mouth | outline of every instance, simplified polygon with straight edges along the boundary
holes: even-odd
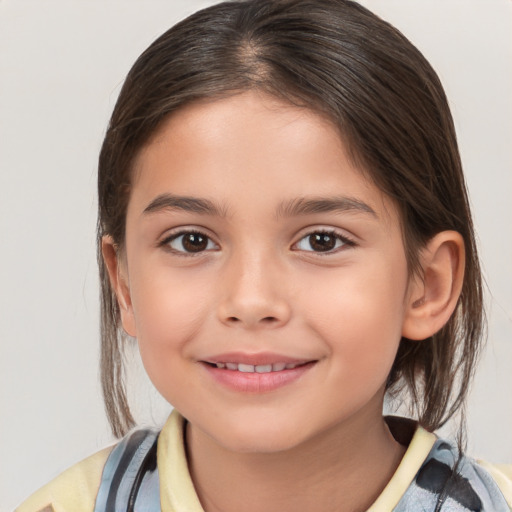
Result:
[[[205,361],[205,363],[213,367],[246,373],[258,373],[262,374],[265,373],[278,372],[286,370],[290,370],[307,364],[310,362],[296,363],[290,363],[278,362],[270,364],[262,364],[258,365],[230,362],[216,362],[216,363]]]
[[[228,354],[200,361],[210,376],[217,382],[233,391],[248,393],[266,393],[288,385],[304,377],[316,364],[319,360],[311,360],[297,359],[269,354],[250,355],[244,354]]]

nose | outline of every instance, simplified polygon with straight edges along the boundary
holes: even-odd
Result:
[[[226,270],[222,273],[220,286],[221,298],[218,308],[218,317],[221,322],[229,326],[235,326],[250,329],[273,328],[284,326],[289,320],[291,315],[291,308],[284,284],[284,276],[281,268],[268,258],[252,254],[245,257],[233,258],[226,265]]]

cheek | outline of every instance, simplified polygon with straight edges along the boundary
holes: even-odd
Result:
[[[190,272],[174,272],[168,268],[158,272],[154,271],[139,273],[138,278],[131,285],[133,311],[137,330],[137,337],[142,358],[149,375],[152,379],[157,378],[157,373],[166,373],[176,360],[186,355],[188,344],[201,327],[208,312],[211,308],[208,297],[212,297],[208,285],[203,276],[195,276]]]
[[[305,297],[304,315],[309,316],[311,326],[329,346],[329,351],[338,357],[332,358],[336,365],[343,365],[343,373],[351,375],[358,380],[364,374],[369,380],[386,378],[395,357],[401,337],[404,309],[404,300],[407,283],[407,277],[404,265],[397,269],[389,265],[373,261],[373,266],[367,265],[356,266],[335,272],[326,279],[318,279],[310,281],[306,289],[311,290]]]
[[[134,278],[130,283],[131,295],[135,318],[140,338],[147,332],[153,332],[157,333],[162,329],[167,332],[167,336],[171,332],[178,337],[183,336],[187,330],[193,329],[195,321],[206,306],[209,295],[209,282],[204,273],[189,269],[185,271],[159,264],[152,264],[151,260],[139,271],[133,272]]]

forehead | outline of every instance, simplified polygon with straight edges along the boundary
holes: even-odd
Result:
[[[140,161],[144,158],[148,151],[153,152],[158,146],[162,147],[172,142],[181,145],[183,150],[191,149],[189,142],[194,139],[194,149],[207,150],[217,148],[224,144],[228,145],[237,134],[239,145],[242,139],[253,144],[274,142],[281,145],[283,141],[276,141],[276,135],[302,146],[315,140],[337,147],[341,152],[345,152],[345,147],[337,125],[329,119],[327,115],[321,114],[306,106],[298,106],[277,98],[259,90],[249,90],[218,98],[204,98],[182,106],[170,115],[159,127],[139,153],[136,162],[135,168],[140,169]]]
[[[132,193],[134,200],[143,197],[147,200],[164,193],[216,198],[229,211],[233,197],[251,199],[246,205],[265,205],[308,196],[346,196],[356,199],[360,197],[374,209],[389,217],[389,211],[394,209],[392,203],[351,159],[338,128],[326,117],[308,108],[295,106],[257,91],[251,91],[212,101],[200,101],[187,105],[170,116],[139,154],[135,162]]]

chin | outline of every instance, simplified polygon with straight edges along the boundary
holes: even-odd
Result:
[[[221,435],[214,435],[215,440],[227,450],[240,453],[274,453],[286,451],[291,449],[305,441],[304,437],[305,433],[297,428],[297,425],[284,425],[280,422],[256,421],[249,422],[245,421],[229,425],[220,429]],[[215,434],[219,434],[218,430]]]
[[[225,448],[231,451],[239,453],[268,454],[288,451],[296,446],[301,442],[295,442],[288,436],[282,434],[282,433],[274,435],[273,433],[261,433],[256,436],[241,435],[243,436],[234,436],[223,443]]]

